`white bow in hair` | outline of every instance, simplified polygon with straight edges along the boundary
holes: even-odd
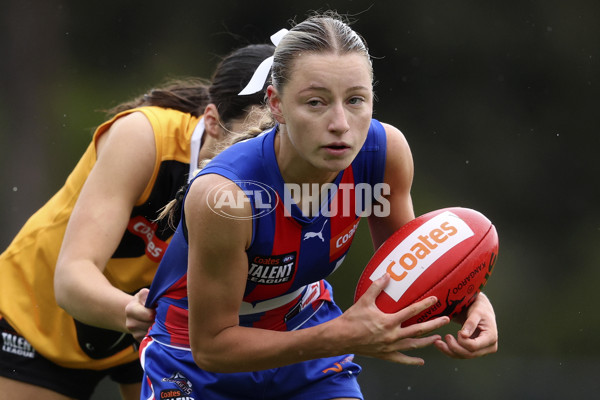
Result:
[[[252,77],[246,86],[238,95],[248,95],[253,94],[259,92],[263,88],[268,76],[270,70],[273,63],[273,56],[271,56],[266,59],[262,61],[255,71]],[[288,29],[282,29],[270,37],[273,44],[277,46],[282,38],[288,33]]]

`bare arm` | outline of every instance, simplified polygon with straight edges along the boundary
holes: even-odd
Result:
[[[449,322],[448,317],[404,328],[400,327],[401,323],[419,311],[432,305],[436,300],[428,299],[395,314],[384,314],[375,307],[374,300],[389,278],[385,276],[364,295],[359,302],[338,318],[317,326],[295,331],[283,332],[238,326],[238,315],[247,278],[247,257],[245,251],[251,239],[251,219],[232,219],[219,216],[208,207],[207,191],[227,180],[217,175],[207,175],[197,179],[191,187],[185,202],[186,223],[188,227],[189,241],[188,288],[190,343],[195,361],[203,369],[215,372],[237,372],[273,368],[311,359],[351,353],[355,353],[408,364],[422,364],[422,359],[405,356],[400,351],[427,346],[440,339],[439,335],[421,336]],[[228,214],[247,218],[251,212],[247,203],[244,209],[227,209]],[[233,193],[233,198],[237,198],[237,193]]]
[[[132,209],[149,181],[154,168],[156,151],[151,124],[142,113],[133,113],[116,121],[107,132],[102,135],[97,144],[97,161],[85,183],[69,221],[56,267],[55,280],[55,294],[58,304],[78,320],[91,325],[126,332],[125,319],[125,307],[133,297],[113,287],[103,274],[106,264],[117,247],[126,228]]]

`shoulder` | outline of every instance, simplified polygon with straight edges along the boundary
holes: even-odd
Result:
[[[388,123],[381,122],[381,125],[385,132],[386,142],[388,150],[399,150],[403,152],[410,152],[410,148],[408,142],[403,133],[399,129],[392,125]]]
[[[174,124],[176,125],[187,124],[191,121],[196,121],[198,118],[182,111],[153,106],[145,106],[124,111],[114,116],[108,121],[101,125],[99,129],[100,133],[111,130],[120,129],[132,129],[159,130],[162,128],[167,128]]]
[[[393,168],[402,167],[406,169],[412,174],[413,164],[413,159],[409,144],[405,136],[399,129],[392,125],[387,123],[381,123],[385,131],[386,143],[386,152],[388,156],[386,158],[386,170],[390,164]]]
[[[356,158],[355,162],[362,163],[360,171],[364,171],[365,176],[375,182],[381,182],[400,172],[407,172],[412,174],[412,158],[409,146],[402,132],[393,125],[373,119],[370,126],[368,135],[359,155]]]
[[[131,146],[131,150],[135,149],[139,151],[150,147],[154,148],[154,130],[149,120],[144,113],[137,111],[115,117],[107,128],[96,136],[96,144],[97,152],[100,153],[105,146]]]
[[[406,139],[400,130],[391,124],[372,119],[365,146],[369,150],[381,150],[381,148],[390,150],[395,150],[410,151]]]
[[[137,110],[117,117],[111,127],[111,129],[128,129],[151,128],[149,119],[146,113],[141,110]]]
[[[140,113],[144,114],[148,118],[154,118],[152,117],[161,118],[180,118],[184,116],[191,117],[192,115],[186,112],[179,110],[171,108],[167,108],[158,106],[143,106],[128,110],[124,113]]]
[[[225,240],[228,234],[231,238],[240,234],[244,235],[251,226],[252,209],[245,193],[235,182],[218,174],[211,173],[197,176],[192,182],[184,200],[184,208],[185,222],[190,232],[194,226],[198,227],[197,232],[201,233],[203,240],[212,241],[218,238]],[[214,230],[206,229],[207,226],[219,227],[219,235],[216,235]],[[244,239],[247,245],[251,239],[251,235]]]
[[[381,122],[381,126],[384,132],[385,142],[384,182],[388,184],[393,188],[399,189],[403,191],[409,190],[412,183],[414,172],[414,167],[412,154],[407,140],[402,132],[397,128],[390,124]]]
[[[251,209],[248,201],[243,200],[246,195],[244,191],[237,183],[230,179],[219,174],[211,173],[197,176],[191,183],[185,198],[184,206],[186,211],[186,216],[190,212],[195,212],[200,211],[204,212],[209,211],[213,214],[219,215],[225,217],[244,219],[251,214]]]

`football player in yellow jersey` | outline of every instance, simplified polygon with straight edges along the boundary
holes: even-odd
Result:
[[[214,156],[220,142],[230,131],[237,132],[252,114],[252,109],[264,105],[264,90],[251,95],[238,95],[262,61],[272,55],[274,46],[266,45],[248,45],[233,52],[222,60],[210,81],[198,79],[173,82],[111,110],[112,118],[97,129],[89,146],[61,189],[40,209],[32,215],[0,258],[0,397],[10,394],[10,399],[88,399],[101,379],[108,375],[119,384],[123,399],[138,399],[142,374],[134,337],[143,337],[154,316],[141,304],[174,229],[165,221],[157,221],[161,208],[169,202],[194,174],[200,161]],[[125,309],[128,303],[140,305],[133,309],[126,325]]]

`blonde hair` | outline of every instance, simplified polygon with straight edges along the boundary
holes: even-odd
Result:
[[[297,24],[283,37],[275,49],[271,77],[272,84],[281,94],[287,81],[289,81],[295,59],[303,53],[331,53],[340,55],[344,54],[355,53],[364,55],[370,68],[371,79],[373,75],[372,64],[366,41],[345,22],[341,16],[332,10],[323,14],[316,14]]]

